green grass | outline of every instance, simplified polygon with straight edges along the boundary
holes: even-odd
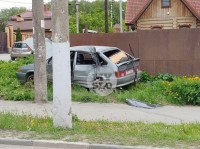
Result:
[[[40,139],[61,140],[66,141],[75,142],[102,143],[107,144],[130,145],[145,145],[161,147],[166,146],[172,147],[189,146],[193,146],[195,147],[200,146],[200,123],[183,123],[179,125],[170,125],[159,123],[148,124],[141,122],[137,122],[133,123],[131,122],[121,123],[123,122],[91,121],[87,122],[85,121],[81,121],[75,116],[73,116],[73,129],[63,128],[54,128],[52,118],[46,117],[34,117],[30,115],[27,116],[25,115],[20,116],[9,113],[0,113],[0,137],[9,137],[35,139]]]

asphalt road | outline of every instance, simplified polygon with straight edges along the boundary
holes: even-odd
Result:
[[[140,121],[150,123],[160,122],[168,124],[175,124],[173,123],[179,124],[183,122],[200,122],[200,115],[199,117],[200,110],[199,106],[166,106],[154,109],[148,109],[133,107],[126,104],[103,103],[86,103],[72,102],[72,113],[77,115],[79,119],[88,121],[93,120],[93,121],[100,120],[114,121],[123,122],[129,121],[134,122]],[[10,112],[18,114],[29,114],[42,116],[47,115],[52,117],[53,105],[51,101],[46,104],[39,104],[31,102],[25,101],[10,101],[0,100],[0,112]]]
[[[7,61],[11,60],[10,55],[11,54],[0,54],[0,60]]]
[[[49,149],[49,147],[42,147],[30,146],[26,146],[12,145],[8,145],[0,144],[0,149]],[[53,149],[59,149],[57,148],[50,148]]]

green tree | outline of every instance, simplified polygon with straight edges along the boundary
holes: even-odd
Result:
[[[4,20],[0,20],[0,31],[4,31],[3,32],[5,31],[6,23]]]
[[[97,30],[98,26],[99,27],[101,28],[101,32],[104,32],[105,28],[105,21],[104,4],[105,0],[96,0],[91,2],[87,0],[79,0],[79,12],[80,10],[79,17],[79,25],[80,27],[79,32],[81,33],[85,26],[85,24],[87,24],[89,29],[93,30]],[[108,4],[109,20],[109,32],[113,32],[113,28],[110,28],[111,24],[111,17],[110,19],[111,13],[111,2],[113,6],[112,12],[113,12],[112,16],[113,16],[112,22],[113,26],[120,23],[119,8],[119,2],[117,1],[111,0],[113,1],[109,0]],[[76,0],[69,0],[69,14],[70,18],[69,23],[70,33],[76,33],[76,23],[75,6]],[[125,16],[126,2],[122,2],[123,14],[123,23]],[[48,7],[51,7],[51,5],[52,4],[48,3]],[[123,24],[123,25],[125,29],[125,24],[124,22]]]
[[[5,27],[7,23],[7,21],[9,21],[11,16],[22,13],[23,12],[27,11],[27,9],[23,7],[17,8],[19,7],[15,7],[8,9],[4,9],[0,11],[0,31],[4,31],[5,29]]]
[[[18,41],[22,41],[22,37],[20,28],[18,26],[16,33],[16,39],[17,43]]]

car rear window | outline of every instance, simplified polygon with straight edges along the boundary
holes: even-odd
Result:
[[[118,49],[114,49],[116,50],[112,50],[102,53],[109,58],[113,63],[118,64],[120,63],[128,60],[128,57],[126,53]]]
[[[25,43],[15,43],[14,48],[27,48],[27,44]]]

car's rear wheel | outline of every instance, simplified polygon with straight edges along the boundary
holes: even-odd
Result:
[[[10,59],[14,61],[16,59],[14,57],[10,57],[12,58]]]
[[[100,77],[98,78],[96,78],[93,83],[93,86],[92,91],[99,95],[104,96],[106,96],[112,93],[113,91],[112,85],[104,79]]]
[[[26,82],[34,83],[34,74],[29,74],[27,77]]]

